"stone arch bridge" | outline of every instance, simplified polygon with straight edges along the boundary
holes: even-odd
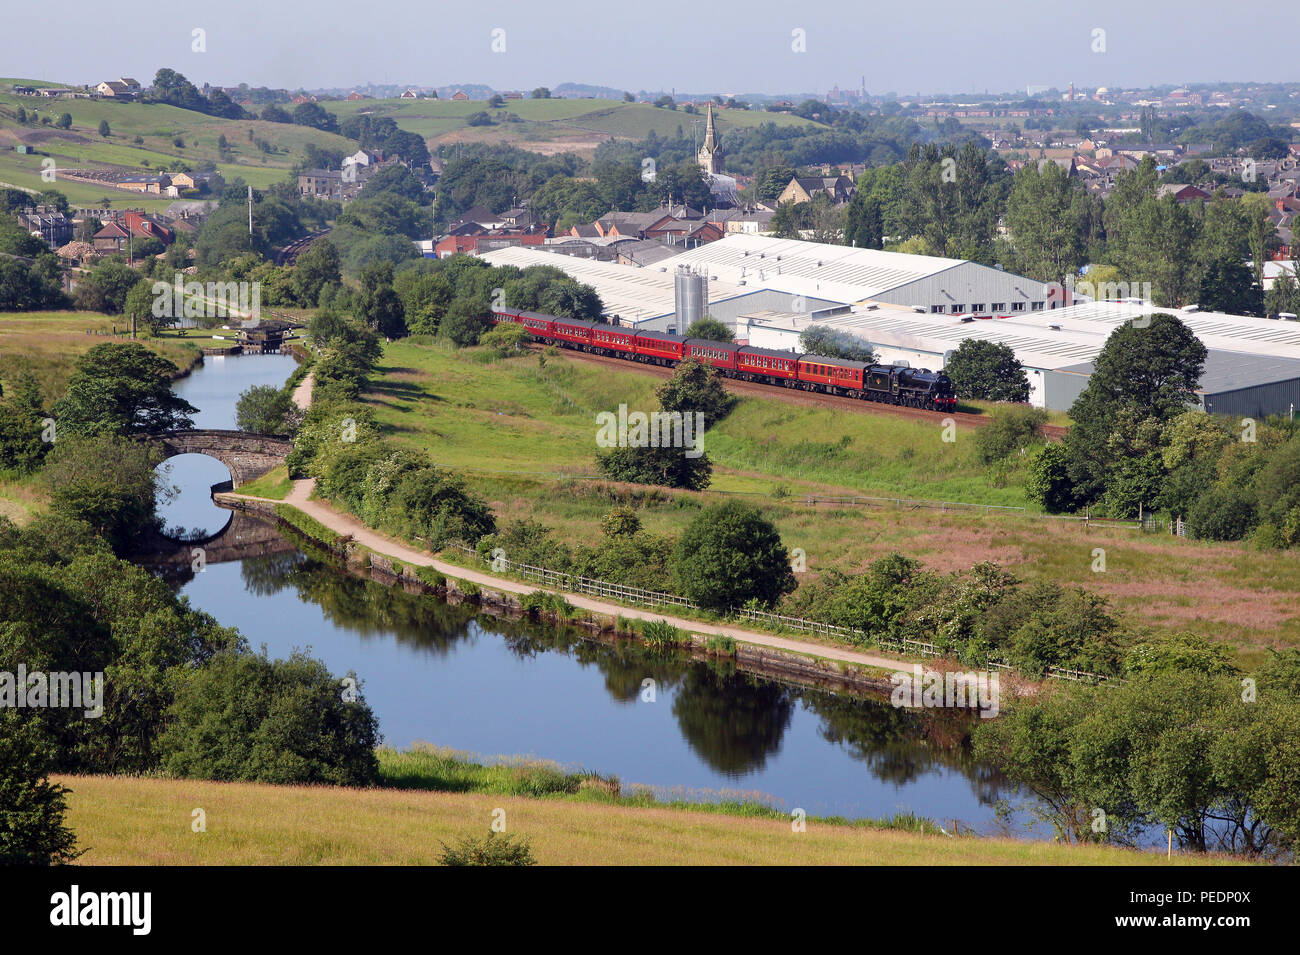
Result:
[[[260,477],[285,462],[294,445],[290,437],[261,435],[235,430],[197,430],[175,431],[147,436],[147,440],[159,443],[168,457],[191,453],[207,455],[220,461],[230,470],[232,485],[237,486]]]

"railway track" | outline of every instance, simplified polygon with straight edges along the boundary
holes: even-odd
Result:
[[[326,228],[294,241],[277,253],[274,264],[281,265],[292,264],[300,254],[308,248],[316,239],[326,236],[332,229]]]
[[[991,419],[988,415],[959,412],[943,413],[921,409],[786,388],[723,377],[724,387],[733,394],[757,397],[775,398],[794,404],[865,413],[882,414],[937,423],[948,417],[961,424],[979,427],[988,424]],[[674,368],[587,353],[574,349],[561,349],[564,355],[579,361],[625,369],[629,366],[663,379],[671,378]],[[1044,425],[1044,434],[1053,441],[1062,440],[1068,428],[1058,425]]]

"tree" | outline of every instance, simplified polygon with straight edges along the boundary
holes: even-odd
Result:
[[[538,87],[531,91],[530,97],[534,99],[546,99],[551,98],[551,92],[549,88],[543,87]]]
[[[703,414],[706,428],[711,427],[728,414],[734,407],[737,399],[724,388],[721,377],[714,368],[693,359],[687,359],[678,364],[671,378],[655,391],[663,411],[669,412],[692,413],[698,412]]]
[[[499,94],[493,94],[488,100],[487,102],[490,107],[495,109],[504,107],[505,103],[505,99]]]
[[[1210,263],[1202,276],[1196,301],[1202,309],[1241,315],[1264,316],[1264,294],[1251,269],[1239,261],[1220,258]]]
[[[827,326],[814,324],[809,326],[800,334],[800,347],[806,353],[813,355],[869,363],[876,362],[876,355],[870,344],[857,336]]]
[[[298,421],[298,410],[291,397],[282,389],[267,385],[249,387],[239,397],[236,408],[236,422],[239,429],[250,433],[276,435],[291,433]]]
[[[722,342],[732,342],[734,338],[731,328],[722,322],[706,315],[693,321],[685,332],[685,338],[697,338]]]
[[[951,381],[955,393],[958,397],[994,401],[1027,402],[1029,398],[1029,384],[1024,368],[1010,345],[983,339],[964,339],[946,363],[943,370]]]
[[[1079,503],[1091,503],[1101,498],[1117,466],[1115,443],[1121,423],[1130,435],[1136,435],[1149,419],[1161,426],[1195,402],[1195,391],[1204,367],[1207,349],[1179,318],[1162,312],[1117,326],[1094,362],[1094,372],[1069,413],[1075,422],[1066,437],[1067,470]]]
[[[1062,283],[1083,264],[1087,198],[1079,183],[1053,162],[1039,163],[1026,163],[1015,176],[1004,216],[1017,252],[1029,276],[1044,281]]]
[[[479,341],[480,345],[494,349],[502,357],[522,353],[532,338],[527,328],[512,322],[503,322],[481,336]]]
[[[79,308],[115,314],[123,314],[127,295],[140,279],[140,273],[121,261],[105,260],[96,264],[87,275],[83,275],[77,291],[76,301]]]
[[[374,262],[362,269],[360,294],[357,306],[358,317],[368,326],[387,338],[401,337],[406,334],[404,307],[393,287],[393,268],[390,262]]]
[[[59,129],[70,129],[72,122],[71,114],[66,112],[61,114],[55,124]],[[106,126],[106,124],[101,124],[101,126]],[[102,131],[100,135],[105,135]]]
[[[459,347],[466,347],[478,344],[480,337],[493,325],[490,309],[476,300],[465,298],[457,298],[452,303],[443,317],[438,330],[439,335],[450,340]]]
[[[219,654],[205,667],[179,672],[175,701],[170,712],[172,721],[159,740],[163,769],[170,775],[232,781],[238,780],[288,784],[322,783],[347,786],[372,786],[379,775],[375,749],[379,740],[377,719],[358,690],[340,691],[341,682],[321,663],[297,651],[286,660],[270,660],[263,654],[226,652]]]
[[[328,132],[337,132],[338,126],[337,118],[318,104],[308,101],[297,105],[292,114],[293,124],[306,126]]]
[[[101,119],[98,125],[98,133],[102,138],[107,138],[111,135],[110,125],[106,119]]]
[[[845,244],[863,249],[882,249],[884,240],[883,214],[880,199],[869,193],[861,190],[856,192],[849,205],[846,215],[844,238]]]
[[[1026,496],[1050,513],[1062,513],[1073,509],[1075,505],[1073,489],[1067,469],[1067,456],[1065,448],[1059,444],[1048,444],[1033,459],[1025,484]]]
[[[727,501],[706,508],[687,526],[673,553],[673,567],[681,591],[705,608],[719,611],[741,606],[751,601],[770,606],[795,588],[796,582],[789,564],[789,554],[775,528],[754,505],[736,501]]]
[[[132,435],[191,428],[190,416],[198,410],[172,391],[170,381],[177,370],[175,365],[137,343],[107,343],[92,347],[77,361],[64,396],[54,407],[59,434],[86,436],[109,434]]]
[[[144,532],[158,525],[155,513],[156,500],[167,493],[155,468],[162,460],[161,453],[144,443],[111,434],[85,438],[60,437],[42,473],[50,489],[52,510],[57,514],[86,524],[118,552],[125,550]]]
[[[295,263],[291,280],[294,296],[300,305],[310,307],[317,305],[323,288],[328,285],[340,285],[342,281],[339,257],[336,247],[323,237],[312,242],[307,251],[300,255]]]
[[[49,744],[41,736],[39,724],[7,709],[0,711],[0,866],[43,866],[72,862],[78,855],[75,835],[65,824],[67,789],[48,780],[47,773],[52,761]]]

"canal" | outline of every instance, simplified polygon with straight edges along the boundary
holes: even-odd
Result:
[[[596,642],[568,629],[489,616],[468,605],[455,606],[345,574],[327,560],[296,551],[209,565],[180,586],[192,604],[242,632],[252,646],[282,658],[296,648],[307,649],[337,674],[356,673],[388,744],[401,748],[421,740],[488,758],[529,755],[620,777],[624,784],[643,784],[662,794],[702,799],[738,794],[819,816],[878,817],[907,812],[995,832],[994,801],[1009,796],[994,771],[973,761],[962,743],[967,723],[953,712],[899,710],[886,703],[781,683],[633,644]],[[251,385],[283,383],[295,366],[287,355],[211,357],[174,389],[200,410],[194,424],[204,428],[233,428],[237,395]],[[230,477],[223,464],[189,454],[163,464],[180,493],[161,510],[169,527],[213,534],[230,518],[209,499],[209,487]]]

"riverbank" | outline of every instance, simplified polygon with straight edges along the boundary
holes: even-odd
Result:
[[[1159,854],[1099,846],[1076,846],[998,838],[955,838],[809,821],[805,832],[793,832],[790,820],[760,819],[687,809],[626,807],[606,802],[484,794],[384,789],[353,789],[147,778],[64,775],[53,779],[70,789],[68,821],[87,853],[76,861],[81,865],[438,865],[443,847],[467,835],[486,836],[496,810],[505,810],[506,832],[527,837],[541,865],[749,864],[754,865],[1186,865],[1229,864],[1231,860],[1179,854],[1170,860]],[[206,831],[195,833],[190,825],[196,807],[204,811]]]

